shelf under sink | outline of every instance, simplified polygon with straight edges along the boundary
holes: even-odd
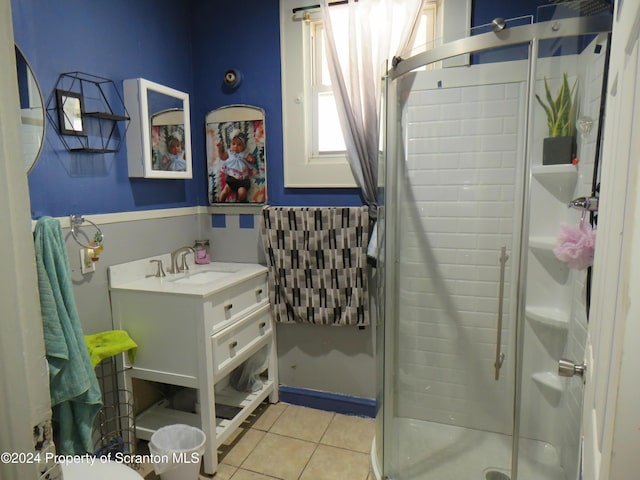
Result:
[[[216,416],[216,445],[222,444],[242,422],[246,420],[259,404],[265,400],[274,390],[275,386],[273,381],[263,380],[263,387],[254,392],[240,392],[229,386],[215,393],[216,405],[221,405],[240,408],[239,412],[232,418],[225,418]],[[202,428],[200,414],[171,408],[169,400],[162,400],[140,414],[136,418],[136,434],[138,438],[149,441],[155,431],[165,426],[175,424],[185,424],[198,428]]]

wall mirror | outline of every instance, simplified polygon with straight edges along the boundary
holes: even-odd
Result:
[[[45,125],[44,118],[44,103],[41,91],[35,78],[33,71],[18,47],[15,47],[17,76],[19,91],[19,98],[21,117],[21,131],[23,151],[23,161],[25,170],[28,174],[34,166],[40,154],[43,142]]]
[[[84,110],[83,103],[83,98],[81,94],[77,92],[66,91],[58,89],[56,91],[59,130],[61,134],[74,135],[85,135],[85,130],[83,120],[83,114]]]
[[[188,94],[144,79],[143,78],[124,80],[124,97],[125,107],[130,116],[130,123],[126,134],[129,177],[160,178],[192,178],[191,145],[189,99]]]

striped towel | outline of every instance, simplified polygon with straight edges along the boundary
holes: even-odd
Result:
[[[276,322],[291,322],[327,325],[369,325],[369,315],[367,273],[367,254],[369,219],[367,207],[277,207],[265,206],[262,211],[261,226],[262,239],[268,268],[269,292],[272,314]]]

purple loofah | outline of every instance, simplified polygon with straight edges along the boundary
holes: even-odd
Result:
[[[579,225],[573,225],[561,224],[556,247],[554,248],[553,252],[560,261],[567,263],[570,268],[581,270],[585,269],[593,264],[595,242],[596,232],[592,227],[581,222]]]

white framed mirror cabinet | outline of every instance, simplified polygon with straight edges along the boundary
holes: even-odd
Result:
[[[191,133],[190,124],[189,94],[142,78],[124,80],[123,87],[125,107],[129,113],[130,122],[126,135],[128,166],[128,177],[188,179],[192,177]]]

